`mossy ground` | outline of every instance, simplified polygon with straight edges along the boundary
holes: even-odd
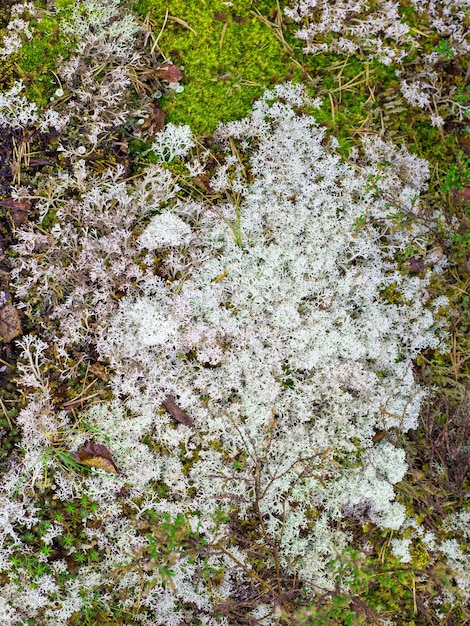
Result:
[[[258,5],[261,10],[271,3],[254,3],[249,0],[237,0],[232,3],[225,3],[221,0],[140,0],[133,6],[143,20],[148,14],[156,33],[162,32],[158,42],[158,47],[163,56],[184,69],[183,92],[164,99],[162,104],[168,113],[168,119],[174,123],[188,124],[200,135],[212,133],[218,123],[241,118],[250,110],[253,100],[261,94],[267,85],[291,79],[300,79],[302,71],[291,59],[281,43],[258,17],[254,10]]]
[[[264,0],[235,0],[230,4],[220,0],[138,0],[133,6],[137,16],[153,30],[160,59],[169,59],[183,70],[183,93],[168,92],[160,102],[170,122],[189,124],[197,135],[210,135],[218,123],[243,117],[266,87],[289,80],[302,81],[313,96],[320,96],[324,102],[315,117],[338,139],[344,157],[365,133],[383,133],[384,137],[403,144],[430,161],[432,174],[429,189],[422,199],[431,212],[438,207],[444,215],[430,245],[439,245],[448,258],[448,267],[430,289],[448,296],[451,334],[448,353],[430,352],[419,357],[416,375],[437,388],[438,404],[427,416],[419,430],[401,440],[408,453],[410,471],[397,489],[410,515],[430,524],[438,535],[443,532],[438,519],[465,505],[460,495],[469,491],[468,475],[458,478],[453,463],[457,457],[438,445],[441,438],[451,450],[461,450],[458,438],[452,439],[452,426],[457,414],[465,416],[455,425],[461,433],[469,419],[465,391],[470,383],[470,342],[468,308],[470,301],[470,239],[468,232],[470,209],[459,197],[458,189],[470,186],[470,124],[449,115],[442,130],[434,129],[425,113],[410,107],[400,95],[399,82],[393,69],[361,56],[342,57],[331,54],[307,58],[294,34],[297,27],[283,18],[284,1]],[[336,564],[338,580],[349,581],[350,594],[328,594],[313,606],[296,606],[297,617],[285,616],[285,623],[310,624],[348,624],[375,623],[382,617],[403,625],[438,623],[436,615],[423,611],[438,590],[450,585],[451,575],[441,563],[434,563],[423,545],[413,550],[411,564],[401,564],[390,552],[390,535],[374,527],[358,528],[351,522],[350,530],[358,542],[371,544],[367,559],[352,551],[341,556]],[[57,16],[47,11],[45,3],[35,2],[43,13],[34,25],[35,37],[0,67],[0,87],[7,90],[18,77],[26,83],[26,95],[43,107],[58,86],[54,72],[59,56],[66,58],[75,44],[62,36]],[[16,445],[19,435],[14,420],[22,403],[12,381],[4,387],[6,407],[0,426],[7,434],[2,441],[3,457]],[[71,624],[133,624],[129,615],[102,606],[99,598],[89,597],[88,608],[73,618]],[[69,542],[83,543],[81,517],[93,507],[93,502],[71,502],[63,515],[69,532],[58,552]],[[470,96],[464,77],[469,58],[442,59],[442,81],[453,81],[460,89],[463,101]],[[56,514],[46,491],[37,499],[45,520],[22,539],[40,550],[40,538]],[[77,378],[55,388],[56,397],[73,398],[87,382],[87,372],[78,369]],[[464,607],[453,609],[441,607],[444,623],[463,624],[469,618]],[[427,27],[426,15],[417,15],[410,4],[402,3],[402,13],[413,28]],[[35,557],[25,564],[23,555],[14,555],[19,564],[39,576],[41,564]],[[439,475],[431,467],[429,448],[432,440],[434,457],[443,463]],[[440,45],[439,38],[426,38],[422,50],[431,51]],[[100,557],[92,548],[76,556],[86,562]],[[129,143],[136,163],[139,159],[140,142]],[[56,5],[68,9],[72,0],[57,0]],[[2,12],[0,16],[0,29],[7,25]],[[10,352],[9,362],[14,370],[14,353]],[[72,576],[76,561],[65,576]],[[419,582],[424,571],[428,581]],[[250,532],[258,539],[256,526]]]
[[[42,2],[35,3],[39,11],[39,16],[30,20],[31,27],[34,31],[34,37],[30,40],[25,38],[23,46],[16,54],[9,58],[7,63],[11,63],[15,66],[14,80],[20,78],[26,87],[25,95],[40,107],[47,105],[54,91],[59,87],[54,71],[57,66],[58,58],[67,59],[70,51],[76,44],[63,36],[61,32],[57,15],[46,8],[46,3]],[[55,4],[65,14],[72,4],[71,0],[60,0]]]

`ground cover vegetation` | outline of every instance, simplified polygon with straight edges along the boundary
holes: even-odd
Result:
[[[0,13],[0,206],[2,210],[0,276],[0,622],[8,625],[79,625],[464,624],[470,620],[469,403],[469,99],[470,61],[467,0],[336,1],[218,0],[51,0],[3,3]]]

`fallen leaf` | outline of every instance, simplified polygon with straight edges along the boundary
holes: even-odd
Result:
[[[30,209],[31,203],[27,200],[16,200],[12,198],[8,198],[0,201],[0,206],[9,208],[18,209],[26,211]]]
[[[376,432],[377,433],[373,436],[372,440],[375,444],[376,443],[380,441],[387,436],[387,431],[385,430],[380,430]]]
[[[459,137],[459,142],[462,146],[464,150],[467,154],[470,154],[470,137],[461,137],[460,139]]]
[[[234,14],[233,19],[236,23],[243,24],[245,24],[249,22],[249,18],[241,16],[235,15]]]
[[[104,367],[98,363],[97,363],[90,365],[89,371],[98,378],[105,382],[108,382],[109,378],[105,371]]]
[[[163,401],[162,404],[166,411],[172,415],[172,417],[180,423],[189,427],[194,427],[194,424],[188,414],[183,410],[176,404],[176,400],[174,396],[170,394],[168,394]]]
[[[65,557],[65,561],[67,565],[67,569],[70,574],[73,574],[78,567],[78,563],[74,560],[73,555],[68,555]]]
[[[164,127],[165,116],[165,112],[154,103],[151,103],[149,106],[151,107],[152,111],[145,119],[144,123],[141,125],[139,130],[144,131],[149,137],[154,138],[156,134],[162,131]]]
[[[159,66],[156,70],[157,76],[161,79],[166,80],[171,83],[178,82],[183,78],[183,74],[179,68],[175,65],[166,63]]]
[[[444,251],[440,245],[436,245],[426,256],[424,262],[427,267],[432,267],[442,259],[444,255]]]
[[[470,200],[470,187],[462,187],[464,188],[458,190],[454,190],[454,196],[456,200],[457,203],[466,205]]]
[[[103,525],[103,520],[99,519],[93,519],[95,520],[89,519],[87,519],[86,523],[86,527],[94,529],[99,528]]]
[[[86,444],[77,452],[71,453],[71,456],[80,464],[89,467],[103,470],[109,473],[118,474],[118,469],[113,460],[110,451],[103,445],[90,442]]]
[[[33,166],[31,167],[37,166],[52,165],[52,162],[46,158],[40,157],[30,157],[28,162],[28,166]]]
[[[128,145],[127,141],[123,140],[125,141],[115,143],[115,146],[122,155],[127,155],[129,150],[128,149]]]
[[[11,214],[12,219],[15,226],[19,226],[20,225],[27,220],[29,210],[31,207],[30,201],[26,200],[14,200],[13,198],[10,198],[0,201],[0,206],[12,209]]]
[[[18,227],[28,219],[28,211],[23,210],[19,209],[14,209],[11,216],[15,227]]]
[[[405,264],[407,269],[410,273],[415,273],[419,274],[423,272],[425,266],[424,259],[416,257],[412,257],[408,259],[407,260]]]
[[[210,180],[208,176],[204,174],[199,175],[201,176],[197,176],[192,178],[192,182],[198,186],[201,189],[206,192],[210,194],[214,194],[215,192],[213,188],[212,188],[210,184]]]
[[[15,307],[11,304],[7,304],[0,309],[0,339],[5,343],[9,343],[16,337],[22,334],[22,329],[19,316]]]

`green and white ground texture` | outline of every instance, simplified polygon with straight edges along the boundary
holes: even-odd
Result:
[[[213,626],[378,624],[460,626],[470,622],[470,334],[470,53],[468,0],[290,0],[38,0],[30,2],[3,1],[0,19],[0,624],[27,626]]]

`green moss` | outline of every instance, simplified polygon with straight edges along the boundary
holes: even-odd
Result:
[[[411,2],[406,0],[401,0],[398,7],[398,11],[403,21],[407,24],[412,28],[417,28],[417,16],[415,8]]]
[[[134,6],[142,18],[149,12],[158,30],[163,26],[168,11],[166,24],[158,43],[163,53],[179,66],[184,66],[184,92],[177,94],[171,93],[162,100],[170,122],[189,124],[197,135],[211,133],[218,123],[243,117],[248,113],[254,99],[260,95],[268,84],[282,82],[291,78],[300,79],[301,72],[284,52],[281,42],[276,39],[268,26],[261,21],[250,9],[251,0],[236,0],[231,7],[220,0],[141,0]]]
[[[62,10],[75,6],[76,0],[54,0],[54,3],[57,8],[57,9]]]
[[[381,291],[381,298],[387,302],[394,305],[403,305],[403,297],[401,293],[397,291],[397,287],[395,283],[391,284]]]
[[[26,88],[25,95],[40,107],[46,106],[58,85],[54,73],[57,69],[57,65],[60,57],[67,59],[74,44],[69,37],[64,37],[61,31],[58,16],[44,12],[38,21],[31,20],[31,26],[35,33],[31,40],[26,40],[17,55],[16,68],[19,77],[24,81]],[[70,0],[61,2],[56,4],[70,5]]]
[[[11,55],[4,60],[3,59],[2,66],[0,72],[0,91],[9,91],[15,82],[17,71],[15,65],[15,55]]]

